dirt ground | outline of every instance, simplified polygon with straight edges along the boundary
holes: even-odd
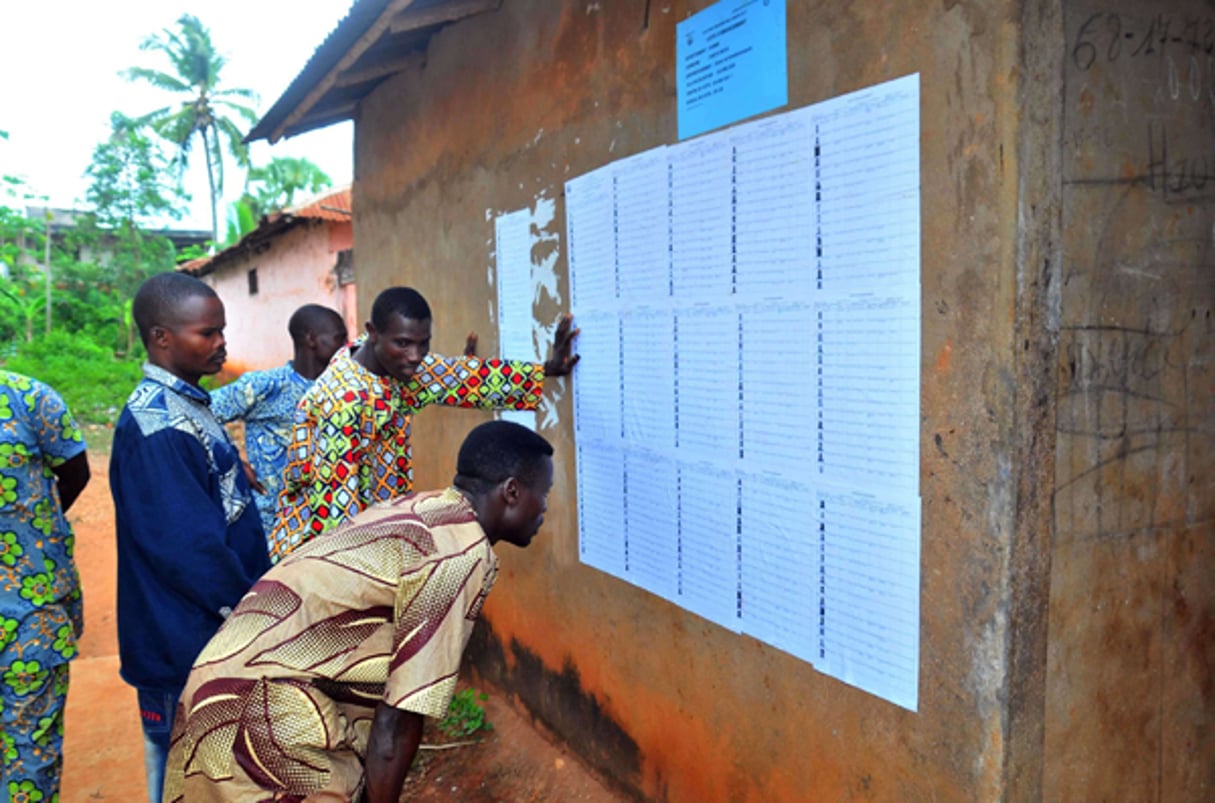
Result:
[[[116,575],[112,503],[108,486],[108,454],[91,452],[92,480],[69,514],[75,529],[78,563],[84,588],[86,625],[78,657],[73,661],[65,729],[65,767],[60,799],[65,803],[108,800],[132,803],[145,799],[142,740],[134,691],[119,679],[115,614]],[[504,801],[586,801],[612,803],[628,799],[603,784],[568,750],[547,740],[500,690],[482,687],[491,696],[485,707],[494,729],[477,745],[421,752],[407,781],[403,800],[485,803]],[[427,742],[448,741],[428,729]]]

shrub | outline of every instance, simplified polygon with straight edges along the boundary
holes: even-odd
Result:
[[[142,377],[141,367],[142,353],[123,360],[114,358],[112,347],[99,345],[82,333],[70,335],[62,332],[54,332],[38,337],[31,342],[18,344],[15,353],[3,362],[6,369],[38,379],[58,391],[80,423],[111,424],[115,422],[128,396]]]
[[[461,738],[473,736],[479,737],[482,732],[493,731],[493,726],[486,717],[486,713],[481,703],[488,700],[488,695],[471,688],[465,688],[454,695],[449,706],[448,713],[437,725],[449,738]]]

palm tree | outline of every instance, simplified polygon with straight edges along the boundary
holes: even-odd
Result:
[[[331,186],[332,182],[328,175],[318,166],[306,158],[274,157],[266,165],[250,167],[246,180],[246,200],[258,217],[293,205],[297,192],[316,193]]]
[[[137,119],[138,124],[149,126],[158,134],[177,146],[180,167],[185,167],[196,136],[201,139],[208,175],[213,239],[219,243],[217,204],[223,187],[223,146],[224,142],[239,165],[247,166],[248,157],[241,130],[228,114],[235,114],[250,124],[257,120],[257,112],[234,98],[257,102],[257,95],[249,89],[220,88],[220,73],[227,60],[215,50],[208,29],[196,17],[187,14],[179,18],[176,29],[167,28],[143,41],[141,50],[164,53],[173,69],[169,72],[143,67],[132,67],[124,73],[128,79],[145,81],[159,88],[187,96],[177,105],[157,109]]]

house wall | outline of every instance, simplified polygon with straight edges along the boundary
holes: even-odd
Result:
[[[333,271],[338,251],[352,247],[352,223],[316,221],[294,227],[272,241],[268,249],[259,254],[244,254],[202,279],[215,289],[225,304],[228,358],[223,375],[233,377],[249,370],[263,370],[281,365],[292,357],[293,349],[286,327],[291,314],[302,305],[312,303],[324,305],[343,313],[352,334],[361,326],[356,316],[345,314],[349,305]],[[250,296],[247,273],[252,269],[257,269],[258,293]]]
[[[578,562],[569,379],[550,383],[544,431],[558,452],[545,529],[528,552],[502,550],[502,571],[471,652],[475,664],[595,766],[641,797],[658,800],[965,800],[1086,798],[1074,761],[1113,798],[1201,797],[1215,761],[1210,723],[1212,593],[1197,580],[1211,575],[1211,433],[1209,203],[1195,190],[1191,211],[1141,191],[1148,155],[1134,134],[1113,130],[1066,149],[1085,108],[1115,129],[1116,98],[1084,96],[1074,77],[1075,19],[1099,10],[1063,2],[907,2],[896,4],[788,0],[790,109],[916,71],[921,74],[922,278],[921,491],[923,495],[920,700],[915,714],[842,684],[768,645],[723,629]],[[460,21],[432,39],[424,69],[394,77],[363,102],[356,121],[355,201],[362,318],[378,290],[397,283],[418,286],[435,309],[435,351],[457,354],[467,330],[481,332],[481,353],[494,353],[493,216],[555,199],[556,215],[543,233],[558,244],[555,281],[540,292],[533,312],[546,323],[569,306],[562,195],[563,181],[616,159],[676,140],[675,25],[707,2],[596,3],[507,0],[497,12]],[[1067,346],[1107,323],[1120,332],[1159,327],[1169,346],[1152,353],[1160,372],[1109,402],[1096,380],[1079,387],[1067,378]],[[419,488],[448,483],[459,442],[481,413],[425,409],[416,419],[414,447]],[[1137,428],[1168,430],[1146,450],[1127,440],[1124,455],[1095,421],[1116,403],[1147,413]],[[1141,243],[1140,272],[1169,270],[1183,251],[1189,261],[1149,303],[1149,278],[1114,278],[1126,249],[1101,250],[1110,237]],[[1137,511],[1140,537],[1075,523],[1071,510]],[[1199,107],[1175,135],[1193,165],[1209,151],[1209,117]],[[1099,164],[1104,188],[1063,182],[1067,169]],[[1131,352],[1111,333],[1105,363],[1129,371]],[[1121,85],[1151,99],[1158,86],[1131,72]],[[1105,137],[1131,136],[1125,159],[1110,159]],[[1157,14],[1159,3],[1126,2],[1127,17]],[[1072,479],[1091,471],[1116,473],[1107,486]],[[1137,113],[1169,118],[1175,110],[1144,101]],[[1089,434],[1073,434],[1073,414],[1089,423]],[[1155,378],[1163,398],[1141,400]],[[1148,248],[1166,233],[1170,249]]]
[[[1057,400],[1054,533],[1051,573],[1045,750],[1047,755],[1046,799],[1198,800],[1215,798],[1215,434],[1215,241],[1215,12],[1209,2],[1106,0],[1066,3],[1061,156],[1062,191],[1059,344],[1053,359]]]

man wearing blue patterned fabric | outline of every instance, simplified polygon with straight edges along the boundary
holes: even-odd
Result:
[[[50,386],[18,374],[0,370],[0,705],[2,709],[0,741],[3,757],[0,791],[5,800],[57,800],[62,766],[63,717],[68,685],[68,662],[76,653],[76,642],[83,630],[81,590],[73,555],[73,534],[64,514],[88,483],[89,471],[83,438],[61,397]]]
[[[270,567],[264,535],[237,449],[209,409],[210,395],[199,386],[202,376],[219,372],[226,357],[224,306],[213,290],[201,281],[181,273],[163,273],[146,280],[136,294],[132,311],[148,354],[143,379],[131,395],[116,425],[110,464],[111,491],[115,505],[118,563],[117,618],[122,679],[136,688],[145,739],[145,759],[150,801],[160,803],[165,761],[176,703],[196,656],[255,581]]]
[[[277,498],[283,486],[282,477],[293,430],[296,409],[302,396],[325,369],[333,355],[346,342],[347,330],[342,317],[334,310],[315,304],[308,304],[298,309],[290,318],[288,328],[294,347],[293,359],[285,365],[271,370],[247,372],[233,382],[212,393],[210,408],[220,423],[244,420],[246,453],[260,486],[254,496],[267,537],[274,529]]]

